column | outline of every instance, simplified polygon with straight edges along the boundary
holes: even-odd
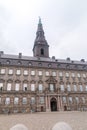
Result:
[[[58,98],[57,109],[61,110],[60,109],[60,100],[58,95]]]

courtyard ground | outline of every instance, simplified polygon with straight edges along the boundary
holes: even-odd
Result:
[[[18,114],[2,115],[1,113],[0,118],[0,130],[8,130],[13,126],[20,123],[26,125],[24,126],[28,127],[29,130],[52,130],[52,127],[58,122],[63,121],[69,124],[72,128],[72,130],[87,130],[87,112],[72,112],[68,111],[70,112],[48,112],[40,113],[24,114]]]

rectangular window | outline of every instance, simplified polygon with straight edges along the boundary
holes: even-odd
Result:
[[[28,85],[29,84],[25,83],[23,85],[23,91],[27,91],[27,87]]]
[[[0,105],[2,102],[2,100],[0,96]]]
[[[79,103],[79,98],[77,97],[75,97],[76,103]]]
[[[61,92],[62,91],[64,91],[64,85],[60,85]]]
[[[75,77],[75,73],[72,73],[72,77],[74,78]]]
[[[27,76],[28,74],[28,70],[24,70],[24,75]]]
[[[13,74],[13,69],[9,69],[8,74],[11,75]]]
[[[50,91],[54,91],[54,84],[50,84]]]
[[[44,102],[44,97],[40,97],[40,103],[43,104]]]
[[[7,83],[7,91],[11,91],[11,88],[12,84],[11,83]]]
[[[46,76],[49,76],[49,73],[50,72],[46,71]]]
[[[35,91],[35,84],[31,84],[31,91]]]
[[[80,91],[83,91],[83,86],[82,85],[78,86],[80,87]]]
[[[10,98],[8,96],[5,101],[5,104],[8,105],[10,104]]]
[[[56,76],[56,72],[54,70],[52,73],[52,76]]]
[[[39,91],[42,92],[43,90],[43,85],[41,84],[39,84]]]
[[[78,73],[77,76],[79,78],[82,76]]]
[[[66,103],[66,97],[63,97],[63,103]]]
[[[87,91],[87,86],[85,86],[85,91]]]
[[[25,97],[23,97],[22,104],[27,104],[27,98]]]
[[[14,99],[14,104],[18,104],[19,100],[18,96],[17,98],[16,96]]]
[[[17,69],[19,70],[16,70],[16,74],[19,75],[21,74],[21,70]]]
[[[35,104],[35,97],[31,97],[31,104]]]
[[[42,71],[39,71],[38,74],[40,76],[42,76]]]
[[[4,90],[3,89],[3,83],[0,83],[0,91]]]
[[[35,71],[32,70],[31,73],[32,77],[33,76],[35,75]]]
[[[71,89],[70,85],[67,85],[67,90],[70,91],[71,91]]]
[[[83,78],[86,78],[86,74],[83,74]]]
[[[76,85],[72,86],[74,87],[74,91],[77,91],[77,86]]]
[[[82,102],[85,103],[85,99],[86,98],[82,97]]]
[[[63,75],[63,73],[61,72],[59,72],[59,76],[62,77]]]
[[[69,73],[66,73],[66,77],[69,77]]]
[[[18,91],[19,91],[20,84],[18,83],[16,83],[15,86],[15,90]]]
[[[1,69],[0,73],[3,74],[5,74],[5,69]]]
[[[72,97],[69,97],[69,103],[72,103]]]

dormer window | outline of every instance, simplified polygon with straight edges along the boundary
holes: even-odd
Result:
[[[10,64],[10,61],[8,59],[6,63],[9,64]]]

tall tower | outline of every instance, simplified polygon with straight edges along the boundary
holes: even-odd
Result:
[[[38,29],[37,27],[36,38],[34,43],[33,52],[33,56],[38,57],[49,57],[49,46],[45,38],[43,28],[41,21],[41,18],[39,18]]]

